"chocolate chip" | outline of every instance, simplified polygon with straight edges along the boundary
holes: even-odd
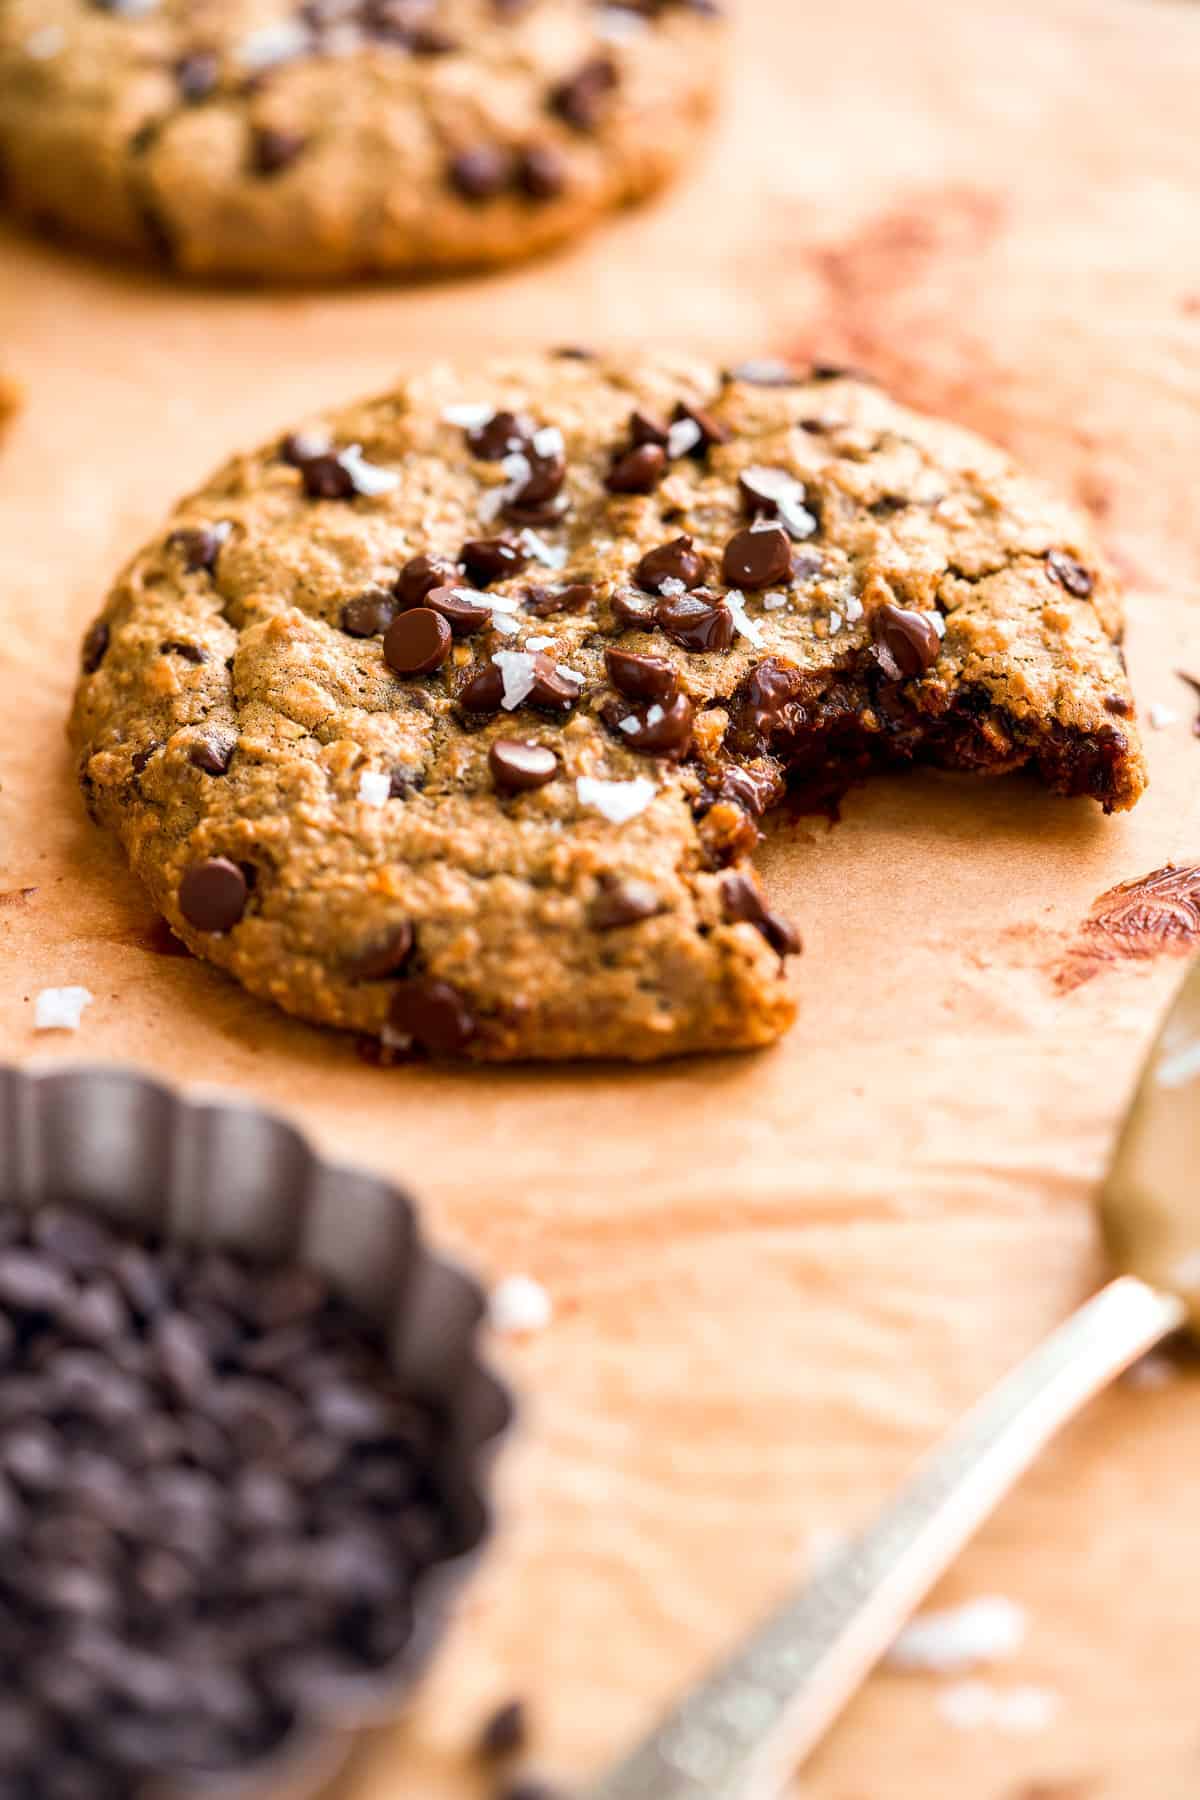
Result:
[[[727,373],[728,380],[761,387],[788,387],[802,385],[804,378],[793,366],[779,359],[761,358],[745,361],[731,368]]]
[[[615,623],[618,627],[650,631],[654,623],[655,608],[651,603],[632,590],[618,590],[612,595],[610,603]]]
[[[228,521],[221,521],[214,524],[172,532],[167,539],[167,547],[180,551],[187,572],[213,571],[221,548],[232,532],[232,524]]]
[[[609,492],[616,494],[633,494],[646,495],[653,491],[666,470],[666,451],[655,443],[645,443],[617,457],[607,475],[606,486]]]
[[[504,689],[503,679],[499,667],[489,661],[468,679],[458,695],[459,704],[467,710],[484,713],[493,713],[499,710],[502,704]]]
[[[703,591],[660,600],[653,610],[653,621],[674,642],[686,649],[694,651],[724,651],[729,649],[734,637],[734,622],[728,608],[718,602],[715,597]]]
[[[490,539],[468,540],[461,548],[459,558],[469,578],[481,587],[486,587],[497,580],[520,573],[528,564],[529,556],[515,540],[505,535]]]
[[[425,596],[424,605],[444,618],[456,637],[468,636],[491,624],[493,616],[490,607],[469,598],[470,590],[446,586],[433,589]]]
[[[600,932],[624,928],[660,914],[665,908],[656,890],[646,881],[636,878],[623,878],[610,874],[600,876],[597,893],[589,909],[588,918],[591,928]]]
[[[341,629],[349,635],[359,638],[369,638],[385,632],[396,616],[397,606],[392,596],[379,592],[362,594],[344,604],[341,614]]]
[[[308,136],[289,130],[266,127],[256,127],[253,132],[251,150],[251,165],[254,173],[262,177],[268,177],[284,170],[296,161],[307,147]]]
[[[559,495],[567,472],[565,458],[558,450],[540,455],[531,444],[525,452],[530,471],[516,492],[503,506],[506,519],[523,524],[549,523],[562,516],[566,503]]]
[[[682,535],[645,554],[640,560],[634,572],[635,580],[644,591],[658,594],[664,580],[682,581],[685,587],[692,588],[702,583],[706,568],[705,558],[694,549],[692,537]]]
[[[393,591],[403,607],[414,607],[423,604],[426,597],[434,588],[454,585],[459,579],[459,568],[447,558],[421,554],[410,559],[404,564],[395,581]]]
[[[414,29],[409,40],[409,46],[413,54],[418,56],[433,57],[457,53],[462,47],[461,40],[444,30],[431,23],[423,23]]]
[[[1105,709],[1116,716],[1129,717],[1133,715],[1134,709],[1130,701],[1119,695],[1113,694],[1107,694],[1104,700]]]
[[[96,619],[88,629],[83,640],[81,659],[82,672],[86,675],[91,675],[98,669],[104,658],[110,642],[110,627],[104,619]]]
[[[195,666],[203,665],[208,659],[208,652],[199,646],[180,641],[168,640],[160,645],[160,653],[177,655],[183,660]]]
[[[401,984],[393,997],[389,1015],[392,1028],[411,1040],[418,1047],[435,1055],[451,1056],[461,1053],[476,1035],[476,1021],[463,996],[449,983],[435,978],[420,978]]]
[[[794,926],[780,915],[768,909],[755,883],[748,876],[732,871],[722,876],[721,891],[725,915],[730,921],[750,923],[758,930],[773,950],[782,957],[798,954],[801,949],[801,940]]]
[[[664,705],[657,703],[630,712],[626,703],[618,700],[607,703],[602,711],[605,721],[628,749],[640,754],[679,760],[686,754],[691,742],[694,713],[692,702],[686,694],[680,693]]]
[[[188,53],[178,59],[174,66],[174,74],[177,87],[183,100],[189,104],[195,104],[203,101],[216,91],[220,78],[220,57],[213,51],[197,50]]]
[[[629,425],[631,441],[634,447],[649,444],[656,445],[665,450],[668,444],[668,431],[666,426],[660,424],[640,410],[635,410],[630,417]]]
[[[364,981],[382,980],[397,975],[404,967],[412,955],[415,945],[415,935],[410,921],[401,920],[386,932],[355,952],[347,963],[347,970],[352,979]]]
[[[679,401],[673,412],[673,422],[688,421],[696,426],[700,434],[699,441],[689,454],[702,457],[711,447],[727,442],[732,435],[730,429],[706,410]]]
[[[755,591],[788,584],[791,574],[792,554],[789,536],[781,526],[770,525],[760,529],[749,528],[736,533],[726,546],[722,566],[723,579],[732,589]]]
[[[467,445],[479,460],[498,461],[514,451],[524,451],[536,428],[527,415],[500,409],[482,424],[466,431]]]
[[[404,1651],[411,1632],[414,1581],[460,1539],[455,1486],[443,1466],[445,1425],[395,1381],[381,1332],[339,1299],[320,1276],[295,1264],[244,1265],[222,1252],[135,1242],[59,1210],[29,1216],[14,1206],[20,1239],[0,1253],[0,1304],[15,1321],[0,1390],[0,1535],[4,1543],[2,1642],[16,1656],[0,1706],[0,1788],[14,1800],[126,1800],[152,1782],[186,1787],[197,1772],[244,1786],[242,1766],[272,1755],[290,1731],[324,1724],[327,1705]],[[77,1297],[117,1274],[137,1298],[136,1312],[119,1302],[102,1341],[80,1350]]]
[[[529,1741],[529,1724],[527,1710],[523,1701],[514,1699],[497,1709],[486,1721],[478,1739],[478,1756],[487,1763],[508,1759],[524,1751]]]
[[[553,780],[558,772],[558,758],[549,747],[514,739],[499,738],[493,741],[489,751],[489,766],[495,786],[502,792],[515,793],[538,789]]]
[[[568,173],[566,159],[556,147],[548,144],[535,144],[524,147],[518,159],[518,185],[531,199],[548,200],[559,197],[567,187]]]
[[[289,433],[281,440],[278,453],[282,461],[297,468],[326,454],[330,448],[329,436],[322,431],[301,432]]]
[[[891,679],[918,677],[937,662],[941,647],[941,639],[928,613],[903,609],[890,602],[875,609],[870,616],[871,633],[886,674]]]
[[[619,83],[618,71],[613,61],[607,55],[588,59],[581,67],[551,90],[549,101],[551,110],[576,129],[583,132],[593,131],[600,122]]]
[[[549,1784],[537,1778],[525,1776],[503,1786],[497,1795],[495,1800],[568,1800],[567,1794],[560,1788]]]
[[[432,674],[444,664],[450,653],[452,641],[451,627],[439,613],[426,606],[408,610],[398,615],[387,630],[383,644],[384,661],[396,673],[404,678]]]
[[[609,681],[623,696],[640,702],[666,704],[674,698],[678,690],[678,676],[672,664],[665,659],[609,647],[604,654]]]
[[[561,613],[579,614],[588,610],[597,600],[597,589],[590,583],[574,583],[559,589],[541,587],[527,589],[523,603],[524,610],[535,616],[546,617]]]
[[[456,153],[447,165],[450,183],[463,198],[476,202],[492,199],[508,187],[513,178],[513,161],[510,151],[495,145],[477,145]]]
[[[560,673],[557,663],[547,654],[540,652],[533,656],[533,686],[527,698],[527,703],[536,708],[553,712],[566,712],[578,702],[582,690],[580,684],[573,682]]]
[[[226,857],[215,857],[191,864],[186,870],[179,884],[178,903],[184,918],[200,931],[224,934],[243,918],[248,896],[248,883],[241,867]]]
[[[188,751],[188,760],[191,766],[204,773],[214,776],[223,776],[229,771],[239,736],[236,731],[215,729],[207,732],[192,743]]]
[[[1087,598],[1092,594],[1094,587],[1094,578],[1088,570],[1077,561],[1058,550],[1051,550],[1046,557],[1048,572],[1069,592],[1077,598]]]

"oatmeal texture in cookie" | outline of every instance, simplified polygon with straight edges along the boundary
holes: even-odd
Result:
[[[366,1033],[387,1050],[486,1060],[606,1057],[636,1060],[769,1043],[794,1016],[784,962],[799,940],[762,894],[750,862],[761,816],[792,784],[818,801],[874,768],[921,764],[991,774],[1030,765],[1053,790],[1124,809],[1139,798],[1145,773],[1122,659],[1120,597],[1082,521],[975,436],[905,411],[864,379],[757,362],[724,372],[684,358],[598,360],[573,351],[467,371],[436,367],[381,398],[322,418],[224,467],[127,568],[86,637],[72,730],[91,811],[114,830],[172,928],[191,948],[293,1013]]]
[[[129,251],[152,254],[186,275],[322,280],[393,271],[431,272],[504,263],[578,235],[606,211],[649,195],[693,155],[713,104],[727,40],[716,0],[0,0],[0,155],[11,205],[38,222]]]

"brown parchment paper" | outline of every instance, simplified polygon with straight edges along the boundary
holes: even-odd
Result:
[[[224,1083],[291,1112],[329,1149],[404,1175],[424,1198],[431,1230],[491,1275],[529,1271],[554,1294],[556,1322],[504,1358],[527,1398],[523,1437],[504,1467],[505,1530],[410,1721],[371,1746],[337,1800],[457,1800],[482,1790],[464,1751],[488,1706],[519,1691],[534,1702],[541,1766],[574,1777],[602,1764],[801,1570],[814,1536],[861,1520],[948,1421],[1086,1292],[1100,1272],[1089,1203],[1139,1058],[1182,965],[1175,959],[1118,962],[1073,988],[1055,982],[1079,923],[1101,891],[1170,861],[1200,860],[1200,746],[1177,667],[1200,673],[1200,8],[1168,0],[742,1],[730,105],[717,141],[685,187],[560,259],[482,283],[322,294],[188,292],[0,231],[0,361],[28,390],[0,453],[0,890],[35,890],[0,907],[0,1043],[12,1057],[124,1059],[182,1080]],[[148,904],[77,802],[62,731],[80,634],[118,563],[216,461],[319,405],[383,386],[405,361],[551,341],[637,341],[647,333],[733,355],[793,349],[868,363],[908,399],[994,434],[1093,510],[1131,585],[1130,665],[1139,696],[1178,715],[1148,737],[1154,788],[1136,814],[1113,822],[1016,781],[883,780],[847,799],[840,824],[781,822],[761,858],[775,892],[806,928],[799,1027],[770,1054],[658,1068],[455,1073],[365,1068],[348,1043],[282,1019],[197,962],[155,955]],[[1114,1391],[1050,1452],[942,1587],[940,1601],[1003,1592],[1029,1609],[1027,1646],[992,1678],[1051,1689],[1060,1707],[1048,1729],[1026,1736],[956,1731],[938,1713],[939,1681],[885,1674],[872,1681],[796,1785],[817,1800],[1141,1800],[1200,1791],[1200,1725],[1189,1623],[1200,1587],[1200,1383],[1185,1376],[1160,1389]],[[96,994],[78,1038],[33,1036],[33,998],[41,987],[77,983]]]

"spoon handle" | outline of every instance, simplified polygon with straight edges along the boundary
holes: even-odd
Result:
[[[1186,1309],[1179,1300],[1129,1276],[1116,1279],[1080,1309],[965,1416],[867,1529],[832,1559],[688,1696],[648,1739],[588,1791],[587,1800],[766,1800],[811,1750],[893,1640],[918,1603],[1058,1429],[1115,1376],[1183,1323]]]

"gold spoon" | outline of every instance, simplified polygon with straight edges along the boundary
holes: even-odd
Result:
[[[966,1415],[868,1528],[828,1563],[687,1696],[639,1747],[588,1790],[586,1800],[769,1800],[811,1750],[891,1644],[913,1610],[1055,1433],[1091,1398],[1148,1350],[1187,1323],[1200,1333],[1200,1198],[1192,1188],[1200,1167],[1200,968],[1197,962],[1186,978],[1144,1068],[1118,1142],[1100,1204],[1105,1237],[1118,1274]]]

